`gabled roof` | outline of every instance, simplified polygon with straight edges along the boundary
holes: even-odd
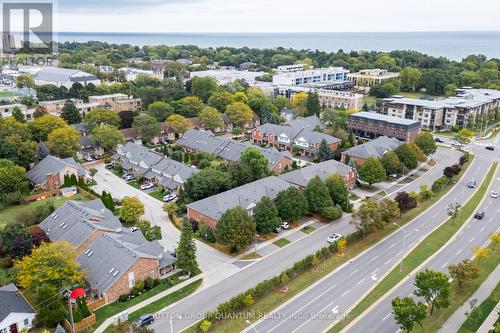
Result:
[[[122,166],[127,169],[132,166],[139,169],[140,173],[145,174],[151,167],[157,163],[163,158],[160,154],[156,153],[141,145],[129,142],[128,144],[118,146],[116,156],[118,155],[121,161]]]
[[[14,284],[9,284],[4,286],[0,287],[0,322],[13,313],[25,313],[36,314],[36,312],[29,302],[23,297],[17,288]]]
[[[45,67],[39,70],[38,70],[35,76],[37,80],[49,82],[65,82],[72,81],[72,82],[97,80],[97,77],[95,75],[78,70],[61,68],[51,67]]]
[[[200,171],[195,167],[191,167],[185,164],[171,159],[167,157],[165,157],[158,162],[149,169],[144,175],[146,178],[151,179],[155,177],[161,180],[162,185],[169,189],[176,189],[183,184],[176,180],[176,176],[180,177],[183,183],[194,174]]]
[[[350,172],[355,170],[349,166],[334,160],[329,160],[323,162],[299,169],[280,175],[279,178],[298,186],[303,187],[307,186],[310,180],[316,176],[318,176],[324,181],[334,174],[338,173],[344,177]]]
[[[48,174],[54,175],[60,172],[63,168],[67,167],[71,167],[76,169],[79,177],[88,175],[87,171],[71,157],[65,159],[61,159],[51,155],[48,155],[31,169],[26,173],[26,177],[34,184],[45,184],[47,179],[46,178]]]
[[[287,126],[283,126],[274,124],[267,123],[256,128],[264,133],[269,133],[277,137],[283,136],[284,135],[292,141],[297,141],[303,138],[311,145],[321,144],[320,143],[323,139],[329,144],[333,144],[341,141],[341,140],[332,136],[306,128],[300,128]]]
[[[390,138],[386,136],[382,136],[375,139],[360,145],[353,147],[344,152],[347,155],[364,159],[371,157],[381,158],[386,152],[396,149],[400,145],[404,143],[396,138]]]
[[[76,247],[82,244],[97,230],[116,232],[120,231],[122,226],[118,218],[111,213],[111,211],[105,208],[101,200],[98,199],[90,201],[67,201],[38,225],[44,230],[51,241],[67,241]]]
[[[199,212],[204,215],[216,220],[220,218],[222,214],[228,210],[237,206],[241,206],[245,209],[252,207],[264,197],[268,197],[272,200],[275,199],[278,193],[294,185],[291,184],[275,176],[271,176],[233,189],[192,203],[187,205],[187,207]]]
[[[312,115],[314,116],[304,117],[297,117],[287,123],[288,126],[296,128],[304,128],[312,130],[319,126],[319,128],[323,129],[326,127],[325,126],[321,121],[317,115]]]

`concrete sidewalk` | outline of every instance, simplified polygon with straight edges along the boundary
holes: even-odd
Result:
[[[475,300],[475,306],[479,306],[492,292],[500,281],[500,266],[497,266],[496,268],[481,285],[471,297],[459,308],[455,311],[451,317],[447,320],[439,331],[439,333],[457,332],[467,318],[465,312],[471,311],[470,302]]]

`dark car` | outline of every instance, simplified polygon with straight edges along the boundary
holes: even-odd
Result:
[[[476,186],[476,181],[471,181],[467,183],[467,187],[470,188],[475,188]]]
[[[144,314],[137,319],[136,323],[139,327],[143,327],[151,324],[154,322],[154,318],[153,315],[149,314]]]
[[[492,151],[494,151],[494,147],[492,146],[486,146],[486,149]]]
[[[440,143],[444,143],[444,140],[443,140],[439,138],[435,138],[435,142]]]
[[[108,169],[113,169],[115,165],[115,162],[113,161],[107,164],[105,164],[105,168]]]
[[[475,219],[484,219],[482,218],[486,215],[485,214],[484,212],[476,212],[474,216]]]

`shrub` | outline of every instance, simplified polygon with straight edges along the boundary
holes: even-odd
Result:
[[[431,188],[433,192],[436,192],[441,190],[447,185],[449,181],[448,177],[444,176],[434,181],[434,182]]]
[[[154,283],[153,286],[155,287],[159,285],[160,285],[161,281],[160,279],[154,279]]]
[[[154,286],[154,279],[151,277],[147,277],[145,281],[145,285],[147,289],[152,289]]]
[[[399,192],[396,196],[394,200],[398,203],[398,206],[401,212],[404,212],[409,210],[410,209],[417,207],[417,200],[406,192]]]
[[[320,212],[321,216],[328,220],[333,221],[339,219],[342,215],[342,209],[340,208],[341,207],[337,205],[335,206],[330,206],[322,208]]]
[[[128,295],[124,294],[122,295],[120,295],[118,301],[123,303],[128,301]]]
[[[142,292],[144,289],[144,282],[139,280],[137,281],[136,281],[134,289],[136,289],[140,292]]]

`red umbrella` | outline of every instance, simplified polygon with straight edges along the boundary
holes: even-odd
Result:
[[[85,296],[85,292],[83,288],[75,288],[72,292],[71,291],[70,298],[75,299],[80,298]]]

